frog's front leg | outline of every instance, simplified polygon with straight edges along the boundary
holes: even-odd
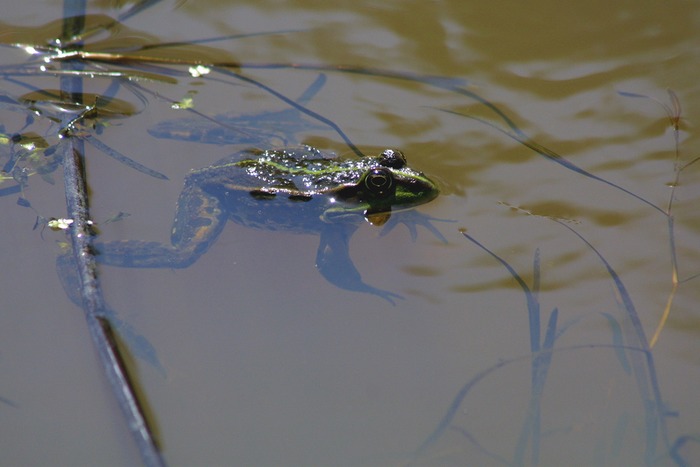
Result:
[[[126,267],[165,268],[184,268],[195,262],[211,245],[218,236],[226,223],[227,213],[218,198],[203,191],[199,185],[193,183],[188,179],[178,201],[176,214],[171,233],[171,245],[153,242],[130,240],[99,243],[95,245],[98,263]]]
[[[346,228],[332,227],[322,232],[316,260],[316,267],[326,280],[338,287],[348,290],[372,294],[376,295],[395,305],[394,299],[404,299],[401,295],[370,286],[363,281],[349,254],[349,240],[355,228]]]

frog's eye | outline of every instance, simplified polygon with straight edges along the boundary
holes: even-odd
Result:
[[[395,189],[393,175],[390,170],[381,167],[370,170],[367,174],[364,180],[364,185],[370,193],[380,197],[383,197],[391,195]]]
[[[398,169],[402,168],[406,166],[406,160],[405,156],[401,151],[397,150],[389,149],[385,149],[380,156],[380,164],[385,167],[389,167],[393,168]]]

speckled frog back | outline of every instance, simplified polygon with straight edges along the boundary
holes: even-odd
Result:
[[[238,224],[254,228],[306,233],[319,231],[330,225],[321,219],[330,203],[341,202],[332,196],[337,187],[356,184],[372,165],[371,158],[342,160],[329,153],[325,153],[309,146],[300,146],[292,148],[261,150],[252,149],[239,152],[209,167],[193,171],[186,182],[198,185],[205,191],[222,201],[229,214],[229,219]],[[361,222],[363,217],[359,214],[354,221]],[[354,222],[350,217],[343,222]]]

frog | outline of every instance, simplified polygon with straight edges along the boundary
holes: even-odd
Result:
[[[408,166],[405,155],[398,149],[386,149],[376,156],[342,158],[308,145],[271,149],[245,149],[222,159],[208,167],[192,170],[186,177],[177,204],[169,244],[132,240],[115,241],[95,244],[99,263],[123,267],[156,268],[184,268],[192,264],[211,247],[228,221],[249,228],[318,235],[320,239],[316,257],[316,268],[329,283],[346,290],[376,295],[393,304],[401,295],[369,285],[363,281],[349,254],[349,239],[364,221],[376,226],[392,227],[402,221],[414,233],[417,223],[436,233],[430,217],[410,216],[411,209],[434,200],[439,194],[438,185],[424,174]],[[393,216],[400,217],[392,223],[387,221]]]

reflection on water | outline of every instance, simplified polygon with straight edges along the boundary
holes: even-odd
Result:
[[[692,389],[697,386],[698,220],[698,138],[693,130],[700,102],[695,70],[698,18],[676,1],[651,9],[628,3],[508,5],[507,11],[464,2],[356,3],[341,5],[306,0],[293,6],[270,2],[159,4],[128,19],[115,37],[97,36],[98,51],[125,53],[150,44],[272,31],[277,33],[147,51],[150,56],[201,57],[247,64],[237,71],[294,102],[323,71],[329,80],[304,106],[338,126],[310,125],[300,141],[351,156],[348,139],[366,154],[385,147],[400,147],[417,168],[441,181],[442,196],[422,212],[457,222],[438,225],[448,244],[397,229],[383,237],[367,224],[351,239],[350,254],[367,281],[408,297],[397,307],[331,287],[316,276],[314,239],[238,228],[226,230],[211,251],[191,268],[175,271],[105,269],[103,280],[110,304],[156,347],[167,376],[138,361],[140,381],[156,416],[166,456],[172,464],[314,465],[650,464],[691,465],[698,462],[697,411]],[[54,169],[45,150],[56,142],[56,127],[47,116],[28,112],[17,97],[58,86],[54,75],[8,77],[2,87],[2,165],[18,168],[0,190],[29,177],[24,191],[1,192],[7,272],[2,280],[4,311],[0,316],[0,408],[4,430],[0,459],[5,464],[133,464],[138,460],[96,370],[80,313],[64,298],[53,269],[58,234],[31,230],[36,216],[63,217],[62,189],[47,183]],[[131,239],[167,241],[174,205],[188,169],[206,166],[240,148],[153,138],[147,133],[161,122],[188,115],[171,107],[189,95],[202,118],[289,110],[289,102],[252,83],[218,75],[193,76],[184,68],[152,63],[135,67],[151,79],[111,92],[112,77],[86,79],[86,94],[106,94],[139,110],[133,117],[107,120],[100,114],[100,142],[169,179],[157,180],[95,150],[88,161],[93,213],[104,240]],[[43,23],[60,20],[60,10],[21,11],[6,16],[0,38],[4,43]],[[3,63],[21,67],[28,57],[14,48],[2,48]],[[134,72],[133,63],[94,61],[100,71]],[[647,346],[666,311],[668,318],[652,349]],[[465,81],[456,94],[457,81],[433,82],[424,77],[438,75]],[[255,68],[252,64],[295,63],[295,68]],[[118,222],[103,223],[122,211],[132,215]],[[92,13],[117,16],[95,6]]]

